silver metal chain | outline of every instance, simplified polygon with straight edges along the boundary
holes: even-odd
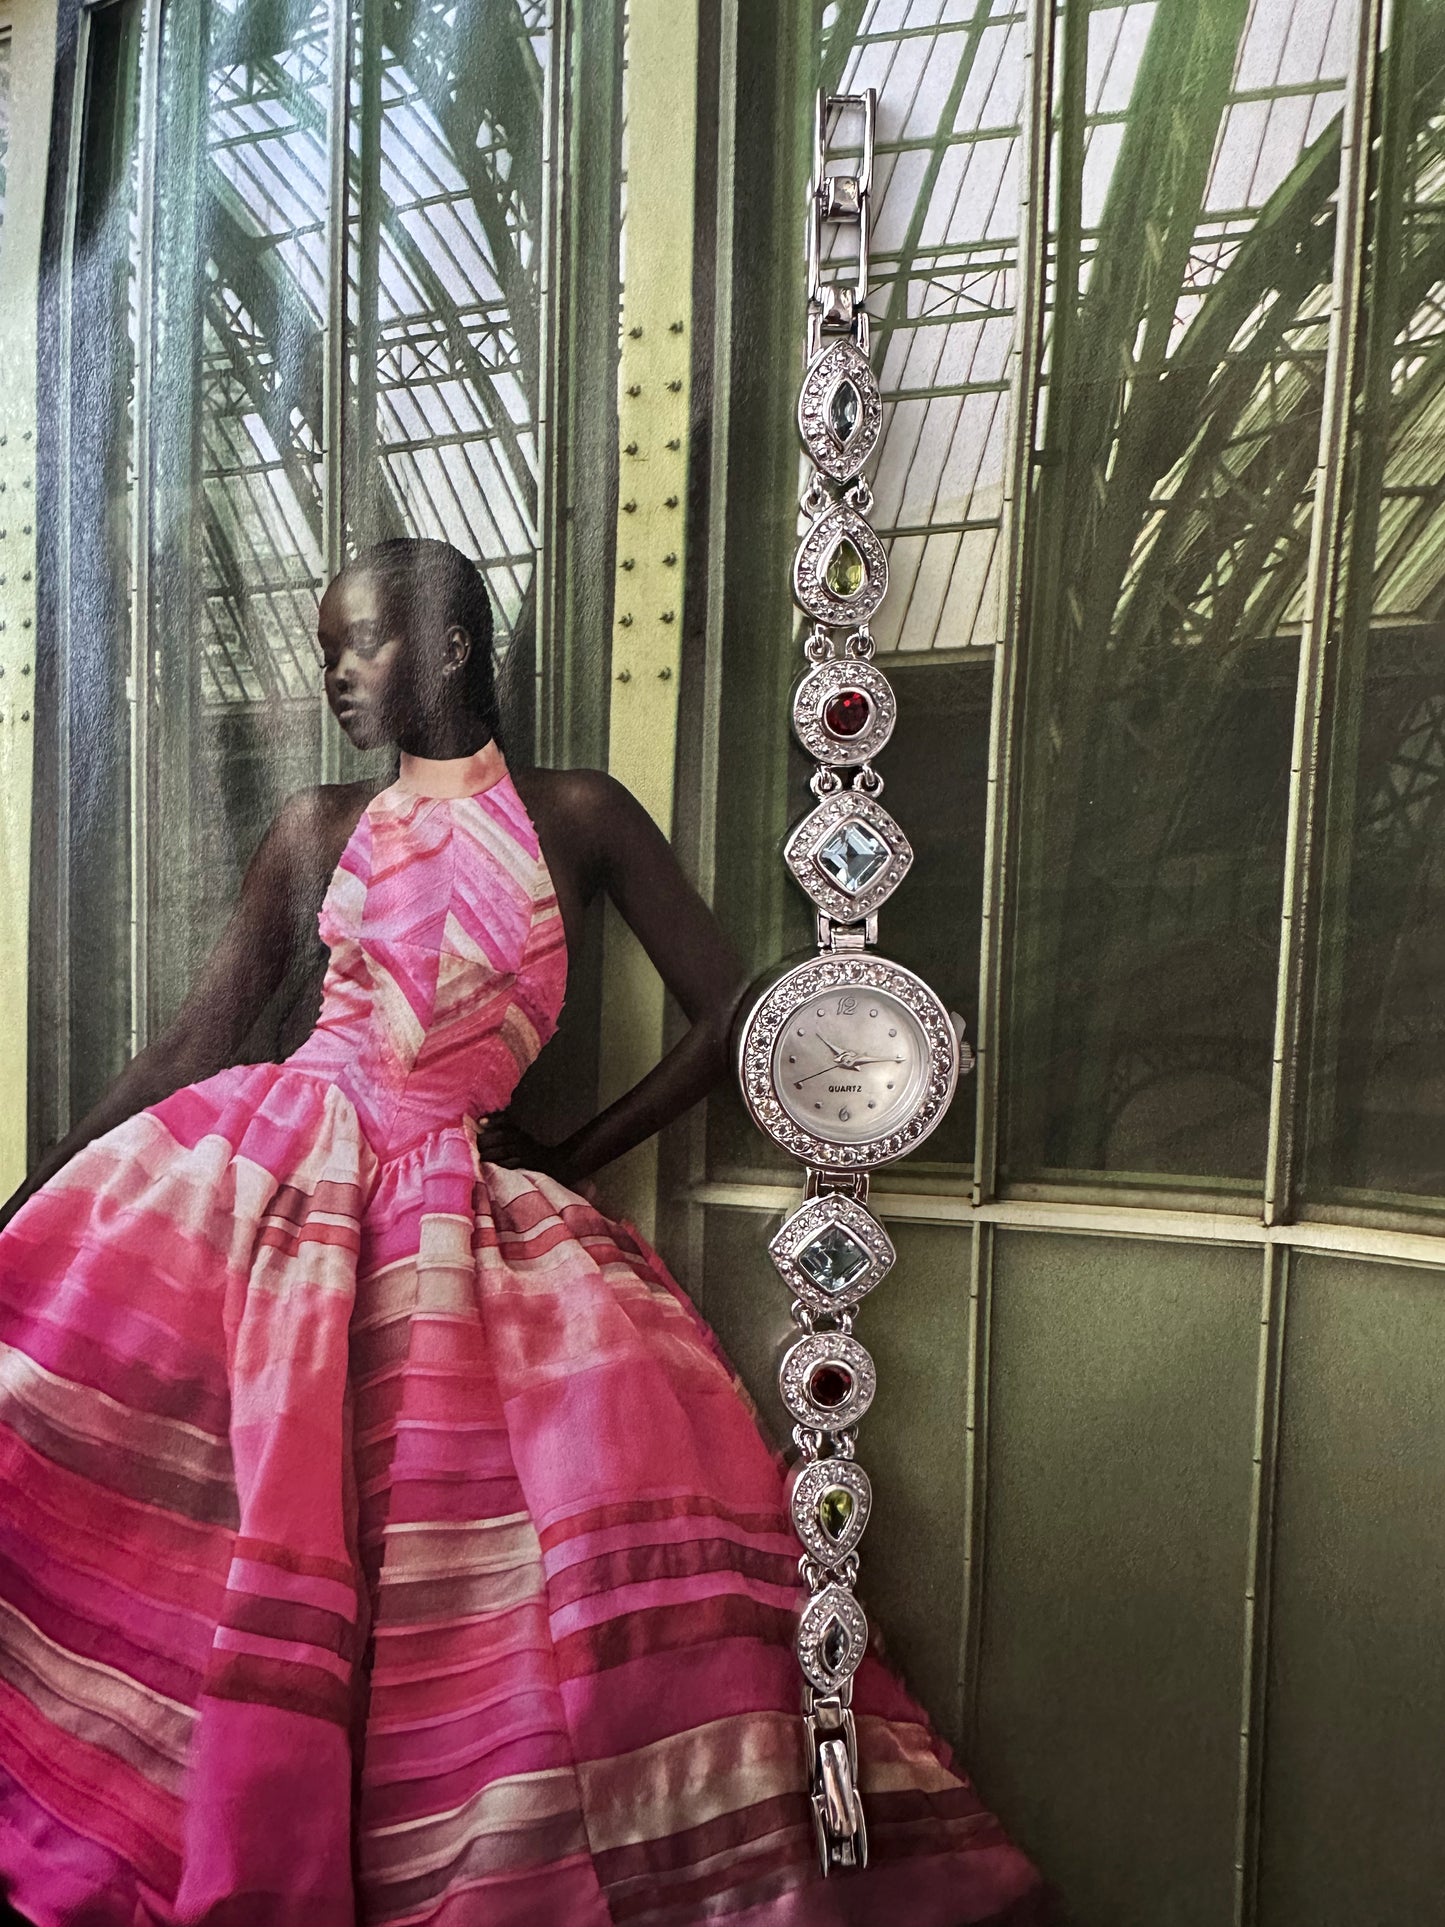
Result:
[[[890,735],[896,704],[875,663],[869,619],[887,584],[886,557],[866,521],[875,499],[861,469],[877,442],[881,407],[868,356],[871,205],[876,97],[872,89],[857,95],[818,95],[805,231],[807,278],[806,357],[797,417],[813,468],[799,503],[803,519],[794,595],[811,619],[802,647],[809,668],[794,704],[794,730],[817,762],[809,784],[820,805],[850,796],[875,800],[884,785],[871,760]],[[798,1570],[808,1594],[799,1622],[798,1653],[804,1676],[805,1751],[814,1828],[823,1873],[866,1866],[868,1853],[852,1698],[853,1677],[867,1644],[867,1621],[854,1595],[859,1569],[857,1545],[871,1502],[871,1487],[856,1459],[857,1423],[872,1396],[873,1361],[852,1333],[857,1300],[892,1264],[892,1247],[867,1208],[867,1171],[840,1173],[814,1168],[808,1171],[803,1212],[811,1240],[841,1232],[872,1252],[873,1269],[860,1290],[833,1301],[799,1274],[790,1312],[798,1334],[780,1368],[784,1398],[797,1421],[792,1435],[800,1457],[792,1488],[792,1512],[804,1547]],[[818,945],[827,956],[865,951],[877,942],[877,912],[866,907],[852,919],[818,907]],[[834,166],[839,123],[861,115],[861,150],[853,161]]]

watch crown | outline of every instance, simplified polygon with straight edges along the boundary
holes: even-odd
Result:
[[[948,1017],[958,1045],[958,1071],[960,1076],[970,1074],[976,1068],[976,1055],[966,1036],[966,1021],[959,1013],[949,1010]]]

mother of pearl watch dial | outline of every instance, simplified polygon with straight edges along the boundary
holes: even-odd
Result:
[[[772,1082],[778,1101],[800,1127],[832,1142],[848,1144],[888,1134],[914,1113],[922,1096],[930,1068],[930,1046],[921,1024],[912,1011],[882,987],[850,986],[824,992],[798,1007],[781,1029],[773,1047]]]
[[[960,1064],[958,1037],[947,1010],[929,986],[905,967],[871,953],[821,956],[783,971],[762,993],[741,1025],[738,1047],[743,1096],[756,1123],[784,1149],[817,1166],[859,1170],[903,1155],[930,1133],[948,1109]]]

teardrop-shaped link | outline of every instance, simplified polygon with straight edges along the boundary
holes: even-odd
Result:
[[[888,567],[885,549],[870,525],[846,502],[835,503],[813,523],[799,546],[794,567],[794,598],[802,609],[817,622],[833,626],[860,626],[869,620],[887,591]]]

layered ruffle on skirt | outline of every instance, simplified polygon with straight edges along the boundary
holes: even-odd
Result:
[[[722,1922],[761,1927],[942,1927],[1033,1920],[1038,1882],[893,1676],[869,1657],[854,1689],[873,1863],[865,1873],[820,1879],[806,1800],[793,1635],[800,1593],[781,1468],[710,1334],[644,1241],[550,1178],[479,1163],[466,1119],[379,1161],[344,1095],[309,1071],[259,1065],[225,1072],[133,1118],[83,1151],[0,1235],[0,1891],[38,1927],[206,1923],[208,1927],[594,1927]]]

